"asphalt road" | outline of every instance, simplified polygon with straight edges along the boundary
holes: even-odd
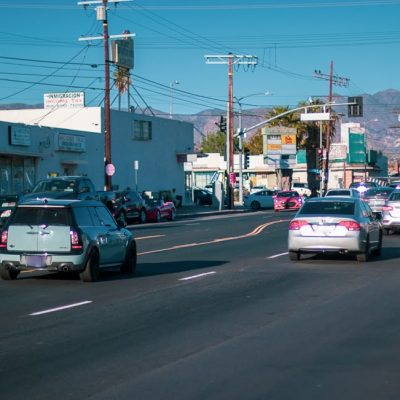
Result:
[[[144,399],[274,399],[398,399],[400,391],[398,368],[400,360],[400,264],[400,235],[385,236],[382,255],[363,265],[350,257],[325,258],[313,256],[295,263],[288,260],[286,242],[289,213],[263,212],[182,220],[170,223],[134,225],[140,258],[136,276],[123,277],[116,271],[106,271],[98,283],[84,284],[76,278],[39,273],[23,275],[16,281],[0,281],[0,388],[1,398],[9,400],[25,399]]]

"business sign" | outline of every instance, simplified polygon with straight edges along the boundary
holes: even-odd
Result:
[[[117,66],[122,67],[129,69],[133,69],[134,65],[133,39],[129,38],[124,39],[114,40],[112,42],[112,60]]]
[[[81,108],[85,106],[84,97],[84,92],[68,92],[64,93],[44,93],[44,109],[63,108]]]
[[[297,128],[277,127],[271,127],[262,129],[263,141],[263,152],[264,156],[269,155],[295,155],[297,151],[296,141],[297,133]]]
[[[347,146],[344,144],[340,143],[330,144],[329,159],[331,161],[345,161],[347,157]]]
[[[264,156],[264,164],[266,164],[269,166],[274,167],[278,169],[288,169],[293,168],[296,164],[296,155],[266,155],[268,156]]]
[[[57,142],[58,146],[57,149],[61,151],[80,152],[85,152],[86,148],[86,139],[84,136],[76,135],[65,134],[59,133],[58,135]]]
[[[29,128],[23,127],[16,127],[12,126],[9,132],[9,141],[10,145],[19,146],[30,146],[31,144],[31,133]]]

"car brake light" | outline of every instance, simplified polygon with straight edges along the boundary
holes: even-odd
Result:
[[[289,230],[300,230],[302,226],[304,226],[309,225],[307,221],[303,220],[293,220],[295,221],[291,221],[289,226]]]
[[[72,249],[79,250],[83,248],[82,242],[81,242],[79,234],[75,230],[71,230],[70,232],[71,246]]]
[[[1,232],[0,243],[0,248],[5,248],[7,247],[8,231],[9,230],[4,230]]]
[[[347,230],[352,231],[360,231],[361,228],[359,224],[355,221],[342,221],[337,225],[342,226],[344,226]]]
[[[393,207],[391,206],[383,206],[382,209],[382,211],[392,211],[393,209]]]

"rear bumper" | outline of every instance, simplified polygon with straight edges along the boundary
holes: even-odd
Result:
[[[12,254],[0,254],[0,264],[3,268],[21,271],[28,271],[37,270],[53,272],[79,272],[83,270],[85,266],[85,254],[73,255],[36,254],[36,256],[42,256],[45,260],[43,264],[34,266],[26,264],[26,255]]]
[[[306,237],[296,236],[292,238],[289,238],[288,247],[289,251],[316,253],[333,252],[343,253],[352,252],[362,252],[365,247],[365,242],[361,240],[359,236],[348,237],[344,238],[334,237]]]

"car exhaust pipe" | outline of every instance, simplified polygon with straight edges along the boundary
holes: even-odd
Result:
[[[62,272],[69,272],[70,270],[69,266],[67,265],[63,265],[62,268]]]

